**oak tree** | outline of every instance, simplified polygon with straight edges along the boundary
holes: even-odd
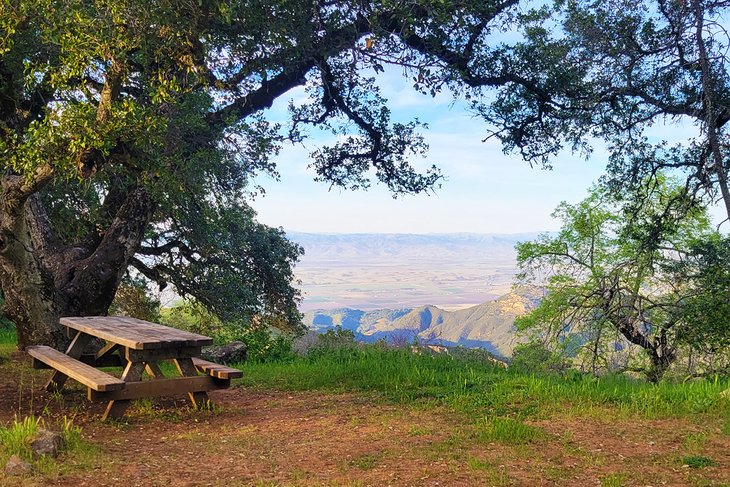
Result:
[[[416,121],[395,124],[374,80],[389,65],[397,65],[413,82],[415,90],[429,95],[445,89],[473,100],[481,100],[489,88],[514,85],[540,94],[546,75],[523,70],[523,64],[511,62],[494,35],[514,24],[516,0],[408,1],[250,0],[246,1],[132,0],[1,0],[0,11],[0,284],[4,298],[3,313],[17,324],[20,348],[35,343],[60,344],[63,340],[58,323],[60,316],[105,314],[123,277],[128,273],[194,298],[223,319],[258,316],[287,328],[299,323],[292,268],[302,250],[286,240],[283,231],[259,224],[250,205],[251,177],[262,172],[277,176],[272,157],[286,140],[300,140],[312,125],[337,133],[337,143],[314,151],[310,163],[321,180],[348,188],[367,187],[374,178],[396,194],[430,191],[442,177],[436,168],[417,173],[409,161],[426,150]],[[295,87],[305,87],[309,101],[291,107],[292,120],[288,131],[266,120],[266,109]]]
[[[525,280],[547,285],[547,295],[533,312],[517,320],[518,326],[553,344],[569,341],[589,358],[591,369],[596,373],[600,361],[618,347],[631,346],[642,350],[649,366],[638,366],[650,381],[658,382],[677,357],[678,348],[687,343],[687,338],[698,332],[692,314],[701,303],[698,299],[713,288],[680,271],[698,245],[718,238],[702,205],[682,186],[669,183],[661,175],[654,184],[644,187],[644,191],[622,200],[615,198],[605,187],[595,186],[587,198],[575,205],[562,202],[553,215],[562,221],[562,227],[556,235],[545,234],[535,241],[518,244],[518,262]],[[706,274],[711,268],[700,265]]]

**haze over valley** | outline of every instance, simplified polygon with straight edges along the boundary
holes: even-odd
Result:
[[[306,252],[295,269],[304,297],[301,309],[305,312],[319,309],[352,308],[364,310],[410,308],[426,305],[435,305],[445,309],[457,309],[479,304],[506,294],[511,288],[516,270],[514,245],[518,242],[533,239],[537,233],[509,234],[328,234],[291,232],[288,237],[303,246]]]

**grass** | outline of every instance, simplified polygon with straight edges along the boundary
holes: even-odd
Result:
[[[707,467],[711,466],[715,466],[718,464],[714,460],[708,457],[699,455],[694,455],[682,458],[682,464],[692,468],[698,469]]]
[[[531,443],[545,435],[544,432],[539,428],[525,424],[518,420],[506,417],[495,417],[491,418],[485,418],[483,428],[480,432],[480,439],[484,442],[497,442],[507,444],[518,445]]]
[[[21,420],[16,420],[6,427],[0,427],[0,445],[5,455],[17,455],[26,460],[32,460],[33,456],[30,444],[40,430],[46,428],[44,419],[32,416],[28,416]],[[63,443],[66,451],[74,450],[78,448],[82,445],[81,429],[73,424],[73,421],[64,416],[63,420],[58,426]]]
[[[17,349],[17,335],[14,329],[4,328],[0,327],[0,363],[5,358],[9,356],[11,352]]]
[[[3,450],[4,460],[13,455],[17,455],[27,461],[33,460],[33,456],[30,444],[36,435],[42,424],[42,419],[29,416],[21,420],[15,420],[11,425],[6,428],[0,428],[0,444]]]
[[[601,479],[601,487],[621,487],[624,485],[623,480],[625,475],[619,474],[611,474],[606,476]]]
[[[615,414],[651,419],[697,415],[709,412],[730,418],[730,401],[720,398],[720,393],[730,387],[728,379],[701,380],[684,383],[666,382],[654,385],[621,376],[596,377],[577,375],[570,377],[525,375],[509,371],[487,362],[469,358],[457,359],[447,355],[412,354],[409,349],[392,349],[376,346],[346,347],[282,362],[243,365],[244,377],[240,383],[250,387],[296,391],[317,390],[336,392],[366,392],[390,401],[428,406],[443,405],[468,415],[477,420],[486,416],[548,417],[557,412],[582,415],[601,414],[607,408],[615,409]]]

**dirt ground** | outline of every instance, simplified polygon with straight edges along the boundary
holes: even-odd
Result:
[[[99,419],[104,406],[87,402],[80,387],[58,396],[42,392],[43,382],[51,372],[30,370],[27,360],[18,355],[0,366],[0,422],[4,424],[28,414],[42,415],[48,423],[59,422],[63,416],[72,417],[93,449],[92,459],[81,462],[71,454],[57,460],[68,463],[61,473],[16,480],[0,477],[0,485],[111,486],[276,486],[280,485],[387,486],[558,485],[562,486],[621,485],[661,486],[730,485],[730,437],[721,431],[721,425],[675,419],[647,421],[624,417],[605,411],[580,418],[559,416],[529,423],[544,430],[544,435],[530,444],[508,445],[482,440],[476,424],[444,408],[387,403],[371,396],[251,390],[239,387],[210,394],[217,407],[214,411],[191,411],[183,398],[135,404],[122,423],[102,423]],[[683,465],[683,458],[691,454],[707,456],[718,464],[700,469]]]

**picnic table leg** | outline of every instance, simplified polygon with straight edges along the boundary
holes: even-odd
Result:
[[[81,356],[84,348],[90,340],[91,336],[81,332],[76,332],[76,334],[69,345],[65,353],[70,357],[77,359]],[[45,388],[50,392],[59,392],[63,387],[68,377],[68,376],[59,371],[55,371]]]
[[[123,416],[131,401],[128,399],[121,400],[110,400],[102,419],[104,421],[110,418],[118,419]],[[142,374],[145,369],[145,364],[142,362],[133,362],[129,361],[127,364],[121,378],[126,382],[136,382],[141,380]]]
[[[178,370],[183,377],[195,377],[199,375],[197,370],[191,358],[178,358],[173,360]],[[209,405],[209,398],[207,392],[189,392],[188,395],[194,408],[199,409]]]
[[[160,379],[165,377],[159,366],[156,362],[146,362],[146,370],[149,376],[155,379]]]

